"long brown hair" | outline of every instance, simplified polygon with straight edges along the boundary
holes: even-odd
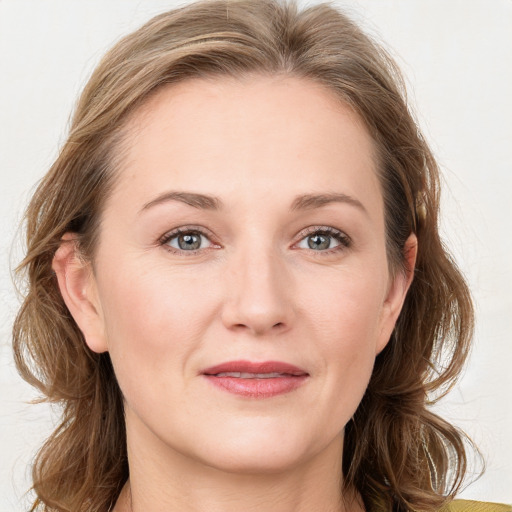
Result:
[[[37,455],[33,469],[33,486],[36,496],[32,511],[107,511],[115,502],[128,475],[123,404],[108,353],[96,354],[87,348],[82,335],[63,302],[50,264],[64,232],[77,233],[82,253],[92,260],[102,207],[115,178],[127,118],[160,87],[196,77],[251,74],[285,74],[322,83],[356,111],[370,131],[380,158],[379,172],[384,196],[388,254],[392,271],[400,271],[405,241],[413,231],[418,237],[418,256],[414,279],[389,344],[377,358],[369,387],[353,418],[346,427],[343,460],[344,486],[358,490],[368,511],[437,510],[458,491],[466,471],[465,437],[460,431],[430,411],[429,406],[450,389],[459,374],[468,353],[473,326],[473,309],[467,285],[442,243],[438,231],[439,169],[409,110],[400,73],[389,55],[343,14],[326,4],[301,10],[292,2],[273,0],[207,0],[156,16],[140,29],[121,40],[102,60],[87,84],[78,102],[68,137],[55,163],[41,182],[26,212],[27,255],[17,270],[26,283],[27,293],[14,325],[14,350],[17,366],[23,377],[41,391],[46,400],[62,405],[62,421]]]

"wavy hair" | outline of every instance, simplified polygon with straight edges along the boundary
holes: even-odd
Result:
[[[366,395],[345,430],[343,461],[344,486],[358,490],[368,511],[437,510],[455,495],[468,468],[464,434],[428,409],[430,405],[448,391],[461,371],[469,349],[473,326],[473,307],[466,283],[441,241],[438,230],[439,168],[409,109],[401,74],[388,54],[345,15],[325,3],[301,10],[293,1],[265,0],[205,0],[161,14],[117,43],[97,66],[78,101],[68,136],[55,163],[42,180],[26,212],[26,256],[17,270],[27,292],[14,324],[14,355],[22,377],[41,391],[45,400],[62,405],[62,421],[37,454],[33,468],[33,487],[36,497],[31,511],[62,512],[105,511],[113,506],[128,475],[123,402],[108,353],[96,354],[91,351],[62,300],[51,264],[64,232],[76,232],[84,257],[93,259],[102,207],[116,177],[127,119],[160,87],[199,77],[285,74],[321,83],[358,114],[372,135],[379,158],[379,173],[384,199],[388,254],[391,271],[403,271],[404,243],[412,231],[418,237],[418,254],[414,278],[389,344],[378,356]]]

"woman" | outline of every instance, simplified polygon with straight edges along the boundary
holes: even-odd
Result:
[[[439,510],[453,500],[467,468],[463,434],[427,409],[428,397],[448,388],[460,372],[470,344],[473,314],[466,283],[441,245],[437,229],[439,171],[403,100],[400,76],[389,57],[343,15],[324,5],[301,12],[293,5],[269,1],[212,2],[198,3],[157,17],[116,45],[97,68],[81,96],[66,145],[33,198],[27,213],[28,254],[20,268],[27,273],[30,289],[14,328],[16,363],[26,379],[64,408],[62,423],[42,449],[34,467],[35,510],[147,511],[152,510]]]

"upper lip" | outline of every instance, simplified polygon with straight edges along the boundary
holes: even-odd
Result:
[[[242,360],[225,362],[205,369],[200,373],[207,375],[215,375],[219,373],[231,372],[250,373],[258,374],[267,373],[276,373],[287,374],[295,376],[308,375],[308,373],[302,369],[294,365],[288,363],[276,361],[253,362]]]

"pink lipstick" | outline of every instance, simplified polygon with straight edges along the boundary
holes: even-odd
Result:
[[[304,383],[309,374],[296,366],[286,363],[275,361],[268,361],[259,363],[241,360],[227,362],[205,369],[201,373],[210,383],[229,392],[251,398],[268,398],[295,390]]]

